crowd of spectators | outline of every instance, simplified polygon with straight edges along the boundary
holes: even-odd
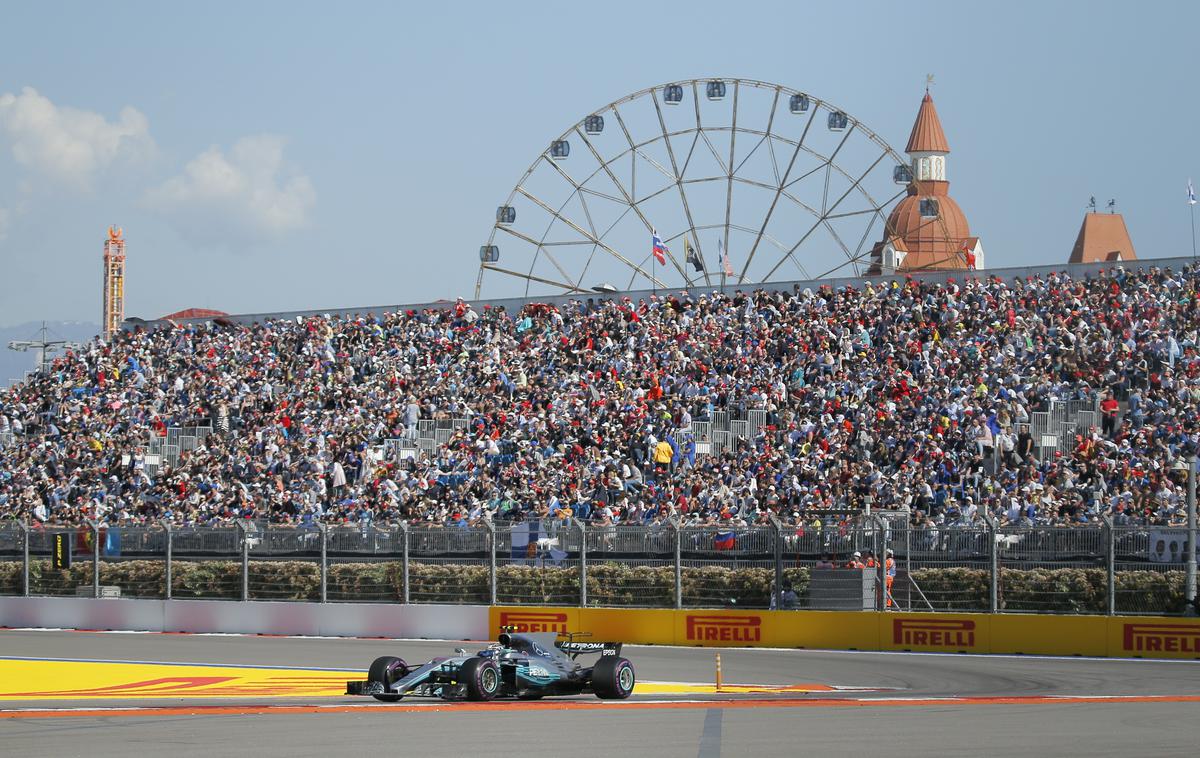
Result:
[[[51,368],[0,392],[0,516],[47,524],[76,523],[86,518],[127,525],[168,518],[178,524],[225,524],[248,518],[283,524],[406,522],[450,527],[524,519],[582,518],[594,524],[685,522],[737,526],[777,519],[802,529],[830,527],[823,513],[861,508],[908,510],[914,525],[976,525],[987,512],[1003,524],[1179,524],[1186,490],[1171,468],[1198,440],[1200,268],[1117,268],[1083,279],[1057,274],[1004,280],[978,271],[940,283],[914,278],[831,287],[577,300],[561,306],[530,302],[517,312],[459,301],[443,308],[269,321],[250,326],[222,322],[129,331],[55,359]],[[1057,454],[1039,456],[1027,424],[1050,400],[1095,401],[1104,421]],[[739,417],[763,410],[767,422],[756,435],[714,455],[693,424],[721,411]],[[173,426],[210,423],[216,431],[174,465],[147,466],[151,439]],[[413,438],[419,419],[469,419],[433,452],[402,459],[386,441]]]

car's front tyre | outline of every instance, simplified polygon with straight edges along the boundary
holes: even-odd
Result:
[[[489,701],[495,698],[501,689],[502,682],[500,668],[493,660],[476,657],[466,660],[461,666],[458,677],[460,683],[465,683],[467,699],[473,701]]]
[[[382,683],[386,688],[408,674],[409,668],[403,659],[389,656],[384,656],[376,659],[371,665],[368,676],[369,681]],[[374,694],[373,698],[385,702],[396,702],[402,700],[403,694]]]
[[[626,699],[632,694],[636,681],[634,669],[630,661],[621,657],[611,656],[603,656],[594,666],[592,674],[592,686],[595,693],[600,699]]]

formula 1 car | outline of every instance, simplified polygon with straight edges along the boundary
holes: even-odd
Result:
[[[407,696],[434,697],[449,700],[485,701],[509,697],[526,700],[536,700],[548,695],[594,694],[602,699],[623,699],[629,697],[636,685],[633,665],[620,655],[621,643],[589,642],[576,641],[584,634],[566,634],[567,641],[559,641],[556,633],[518,633],[508,627],[490,647],[471,655],[459,647],[454,657],[438,657],[422,665],[410,666],[401,658],[387,656],[376,659],[370,667],[367,681],[348,681],[346,695],[368,695],[385,702],[396,702]],[[577,660],[582,654],[599,653],[601,657],[591,666],[584,666]]]

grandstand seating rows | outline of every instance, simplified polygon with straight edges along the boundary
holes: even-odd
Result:
[[[1186,486],[1172,468],[1195,448],[1200,390],[1197,336],[1199,268],[1116,268],[1082,279],[1059,273],[1005,280],[979,272],[942,281],[863,282],[860,286],[577,301],[562,306],[531,302],[516,312],[464,303],[395,312],[134,330],[56,359],[50,369],[0,392],[0,514],[50,525],[89,518],[128,525],[166,518],[180,524],[225,524],[244,517],[279,523],[398,521],[451,525],[568,515],[598,523],[755,524],[773,514],[786,524],[808,524],[827,512],[861,509],[909,510],[914,526],[972,525],[989,512],[1003,525],[1088,525],[1109,516],[1116,524],[1180,525]],[[215,430],[160,466],[147,457],[169,430],[202,424]],[[403,456],[388,441],[412,439],[424,424],[437,441]],[[724,418],[735,432],[718,432],[712,420]]]

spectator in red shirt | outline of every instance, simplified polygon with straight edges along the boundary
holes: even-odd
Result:
[[[1118,403],[1111,393],[1108,393],[1100,406],[1102,414],[1102,431],[1105,436],[1110,438],[1115,435],[1116,431],[1118,408]]]

